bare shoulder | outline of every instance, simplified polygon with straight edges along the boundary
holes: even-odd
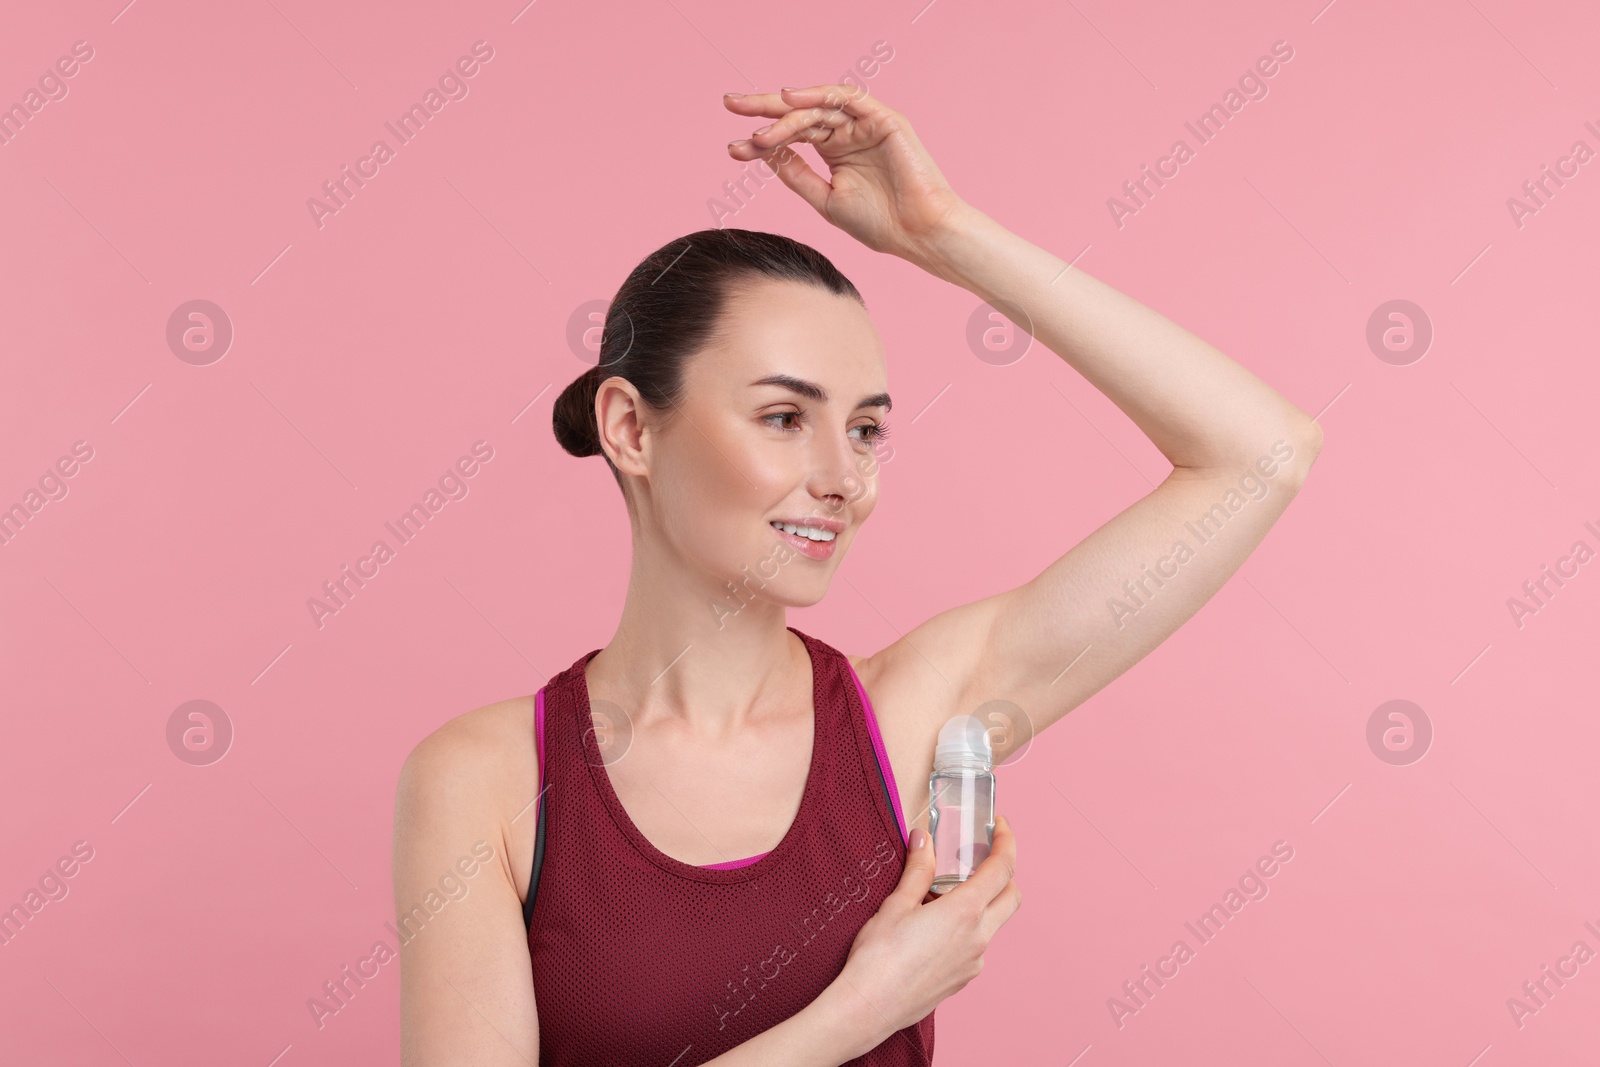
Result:
[[[531,836],[531,820],[518,817],[537,793],[537,767],[534,737],[534,697],[522,696],[479,707],[449,719],[415,745],[402,765],[396,792],[395,831],[397,846],[404,835],[455,834],[470,826],[476,834],[494,832],[492,843],[509,874],[519,870],[520,852],[520,837]],[[518,832],[528,826],[527,836]]]
[[[534,766],[534,697],[522,696],[479,707],[447,720],[415,745],[403,765],[401,778],[415,786],[427,786],[446,791],[460,798],[492,798],[497,789],[514,783],[519,773]]]
[[[467,1062],[517,1067],[538,1061],[538,1023],[529,944],[521,904],[528,876],[517,842],[532,820],[516,818],[522,791],[531,791],[536,770],[531,697],[493,703],[453,717],[416,743],[402,765],[396,790],[393,852],[394,926],[401,943],[401,1063],[407,1067],[427,1064]]]

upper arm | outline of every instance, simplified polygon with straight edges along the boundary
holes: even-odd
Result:
[[[1252,458],[1233,467],[1201,471],[1177,467],[1161,485],[1095,530],[1027,584],[938,614],[863,663],[863,672],[904,707],[917,709],[919,735],[934,733],[951,714],[978,713],[994,727],[995,759],[1001,761],[1131,667],[1196,613],[1245,561],[1296,494],[1320,446],[1320,430],[1313,424],[1305,433],[1288,438],[1260,469]],[[1212,529],[1201,528],[1208,515]]]
[[[397,788],[393,851],[393,874],[397,927],[408,939],[400,949],[402,1065],[411,1067],[466,1063],[523,1067],[538,1060],[538,1026],[526,932],[506,846],[507,815],[501,797],[506,776],[505,745],[497,744],[492,726],[471,714],[450,722],[418,744],[404,762]]]

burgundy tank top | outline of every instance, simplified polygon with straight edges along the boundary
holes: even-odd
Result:
[[[856,934],[900,881],[907,843],[903,810],[870,704],[846,655],[789,626],[806,645],[813,666],[814,737],[811,763],[797,817],[776,848],[755,858],[710,866],[687,865],[656,849],[632,823],[609,780],[592,722],[584,668],[600,649],[587,653],[537,691],[535,716],[540,778],[532,878],[524,907],[538,1015],[540,1067],[690,1067],[712,1059],[799,1012],[840,974]],[[849,1063],[850,1067],[925,1067],[933,1060],[934,1012]]]

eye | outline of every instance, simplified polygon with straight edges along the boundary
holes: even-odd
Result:
[[[860,440],[866,443],[870,443],[876,440],[882,440],[888,437],[890,432],[887,423],[868,423],[851,429],[866,431],[866,435]]]
[[[887,438],[889,434],[889,429],[886,423],[869,423],[851,428],[850,432],[865,431],[865,435],[855,440],[861,443],[869,443]],[[778,419],[802,419],[803,413],[798,411],[773,413],[762,417],[762,421],[774,425],[767,420]],[[793,432],[799,429],[799,426],[791,427],[780,424],[777,428],[786,432]]]

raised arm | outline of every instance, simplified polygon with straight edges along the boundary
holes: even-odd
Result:
[[[1297,494],[1322,445],[1320,426],[1239,364],[1156,312],[1007,230],[975,208],[962,204],[921,244],[921,256],[935,272],[976,294],[1030,332],[1124,410],[1174,467],[1162,483],[1076,544],[1029,583],[937,615],[880,655],[910,671],[926,670],[925,654],[960,688],[954,710],[972,711],[990,699],[1003,698],[1022,706],[1028,717],[1006,744],[1013,750],[1027,739],[1026,725],[1042,731],[1128,669],[1188,620],[1236,572]],[[951,688],[930,670],[927,684]]]
[[[940,613],[864,662],[859,672],[870,689],[892,691],[899,705],[923,709],[925,735],[950,715],[1001,697],[1022,707],[1028,718],[999,746],[998,759],[1056,721],[1130,667],[1190,618],[1246,560],[1295,495],[1321,448],[1321,429],[1314,421],[1237,363],[1175,323],[1009,231],[955,195],[902,114],[864,93],[839,85],[729,99],[728,109],[778,120],[728,151],[739,158],[769,157],[784,182],[833,223],[876,250],[897,255],[981,297],[1061,357],[1127,414],[1174,465],[1169,477],[1020,587]],[[795,140],[811,143],[832,169],[826,181],[786,146]]]

